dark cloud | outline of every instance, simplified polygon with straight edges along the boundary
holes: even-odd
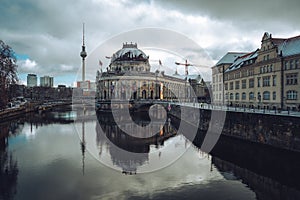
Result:
[[[86,43],[88,55],[92,55],[92,51],[107,40],[123,32],[139,28],[152,27],[164,28],[179,32],[185,35],[199,44],[214,60],[218,60],[228,51],[251,51],[259,47],[260,39],[265,31],[271,32],[275,36],[293,36],[299,33],[298,19],[300,18],[299,1],[268,0],[262,1],[255,0],[242,2],[233,0],[216,2],[207,0],[195,1],[128,1],[106,0],[94,0],[80,1],[66,0],[62,1],[58,0],[45,1],[33,0],[2,0],[0,7],[1,19],[0,17],[1,38],[19,54],[28,55],[31,61],[36,62],[35,71],[45,74],[76,73],[81,64],[79,54],[81,50],[82,30],[82,22],[86,22]],[[154,39],[158,44],[162,38],[145,33],[144,37]],[[26,72],[31,68],[24,66]],[[132,42],[139,42],[133,38]]]
[[[232,22],[239,26],[245,26],[249,29],[254,29],[260,26],[267,27],[272,27],[273,25],[280,26],[288,26],[294,28],[299,25],[300,11],[299,13],[300,1],[298,0],[264,0],[266,1],[256,0],[249,1],[237,0],[216,1],[206,0],[191,0],[187,1],[175,0],[164,1],[160,0],[159,3],[162,7],[178,10],[188,14],[201,15],[205,15],[217,20],[221,20],[228,21]],[[253,25],[252,27],[248,25]]]

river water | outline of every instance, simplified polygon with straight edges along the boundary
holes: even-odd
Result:
[[[239,141],[221,138],[216,147],[209,155],[200,150],[197,143],[193,143],[180,134],[175,132],[177,125],[168,120],[157,137],[137,143],[123,134],[121,130],[116,130],[116,124],[110,123],[111,119],[105,114],[84,121],[78,120],[78,111],[70,109],[65,109],[39,114],[34,113],[16,119],[0,123],[0,146],[0,199],[161,199],[300,199],[299,181],[300,176],[298,171],[299,165],[299,155],[245,143]],[[135,122],[141,125],[149,120],[143,116],[137,116]],[[124,149],[130,154],[121,154],[114,146]]]

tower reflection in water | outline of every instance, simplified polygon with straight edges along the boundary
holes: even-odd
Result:
[[[167,118],[166,113],[158,109],[152,115],[150,120],[148,112],[139,112],[131,113],[131,119],[125,117],[121,114],[117,115],[117,117],[110,112],[98,112],[97,115],[98,122],[96,126],[96,139],[99,152],[99,157],[105,156],[103,152],[109,152],[112,164],[122,169],[122,173],[127,174],[136,174],[139,167],[151,164],[157,167],[158,164],[152,162],[159,161],[162,154],[162,150],[168,140],[177,137],[177,129],[172,124],[170,118]],[[136,131],[135,135],[129,135],[123,130],[130,130],[137,126],[141,128]],[[149,160],[149,154],[156,154],[156,159]],[[155,134],[151,134],[156,130]]]

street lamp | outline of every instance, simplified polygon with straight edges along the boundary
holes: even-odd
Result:
[[[157,69],[155,72],[155,99],[158,99],[158,75],[159,71]]]

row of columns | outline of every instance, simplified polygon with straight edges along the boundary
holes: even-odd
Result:
[[[166,100],[174,99],[178,99],[185,100],[191,98],[191,87],[187,84],[180,84],[172,83],[165,81],[141,80],[122,80],[116,79],[118,80],[100,80],[100,84],[98,86],[97,91],[100,91],[97,95],[98,98],[107,100],[110,99],[137,99],[141,98],[146,99],[168,99]]]

